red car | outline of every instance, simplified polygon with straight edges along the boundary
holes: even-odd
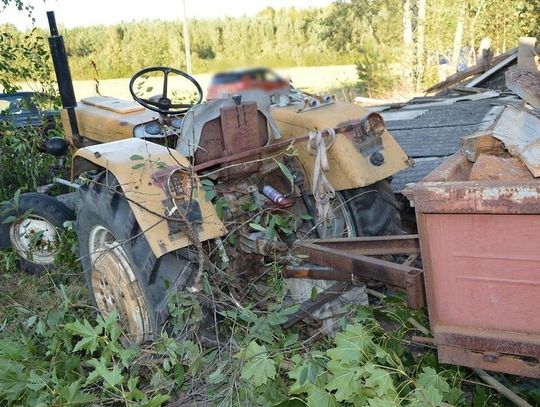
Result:
[[[290,81],[282,78],[273,71],[267,68],[251,68],[218,73],[213,77],[208,88],[207,99],[209,100],[229,96],[240,91],[252,89],[260,89],[268,92],[273,91],[290,89],[291,85]]]

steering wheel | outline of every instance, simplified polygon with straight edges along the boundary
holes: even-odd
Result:
[[[129,90],[134,100],[143,106],[153,111],[166,115],[178,114],[185,113],[194,106],[201,103],[203,98],[203,92],[199,83],[191,76],[184,72],[173,68],[161,66],[155,66],[142,69],[134,74],[129,83]],[[197,102],[191,104],[173,103],[168,96],[168,74],[173,73],[183,77],[190,81],[196,88],[198,93],[198,98]],[[143,75],[154,72],[162,72],[164,76],[162,92],[157,100],[142,98],[136,95],[134,89],[135,81]]]

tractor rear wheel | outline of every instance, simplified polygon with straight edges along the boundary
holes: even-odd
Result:
[[[61,238],[64,231],[64,223],[75,218],[73,212],[57,199],[51,196],[40,193],[32,192],[20,194],[17,200],[9,203],[10,207],[4,208],[0,217],[0,248],[12,247],[20,257],[20,262],[23,269],[30,273],[38,273],[46,270],[53,266],[55,258],[58,252]]]
[[[333,223],[326,232],[324,238],[333,238],[388,235],[401,234],[400,218],[397,203],[388,180],[382,180],[370,186],[344,191],[337,193],[333,203],[333,210],[335,217]],[[333,331],[336,321],[334,316],[343,312],[343,306],[349,304],[368,305],[368,297],[363,284],[345,292],[333,300],[321,306],[313,313],[313,317],[323,321],[323,329],[329,332]],[[300,303],[311,299],[313,287],[319,292],[332,287],[334,281],[301,279],[291,278],[287,282],[293,302]]]
[[[353,189],[341,192],[340,193],[348,208],[348,212],[352,218],[355,228],[356,236],[370,236],[397,235],[402,233],[400,216],[397,202],[390,184],[389,180],[383,180],[369,186]]]
[[[98,311],[106,318],[115,309],[130,342],[139,344],[152,339],[159,335],[168,317],[168,300],[173,293],[183,289],[190,284],[198,268],[196,262],[190,260],[187,252],[179,251],[156,258],[138,224],[117,180],[111,173],[100,173],[90,184],[80,188],[80,200],[77,217],[77,231],[79,246],[79,253],[85,273],[87,286],[92,300]]]

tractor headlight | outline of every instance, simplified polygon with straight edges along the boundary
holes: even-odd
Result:
[[[166,187],[166,192],[169,197],[175,200],[189,200],[191,196],[192,188],[190,175],[188,171],[181,169],[177,168],[172,170],[167,179],[165,187]]]

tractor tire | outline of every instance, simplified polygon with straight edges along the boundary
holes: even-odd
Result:
[[[397,202],[390,184],[389,180],[382,180],[370,186],[343,191],[340,193],[347,206],[355,228],[355,236],[372,236],[395,235],[402,234],[401,221]]]
[[[59,244],[64,231],[64,222],[74,219],[74,212],[54,197],[40,193],[31,192],[20,194],[17,205],[13,200],[2,212],[0,218],[0,248],[7,248],[11,247],[19,254],[21,267],[26,271],[33,274],[42,272],[52,267],[59,248]],[[24,216],[27,211],[28,215]]]
[[[118,312],[119,321],[124,327],[128,342],[140,344],[158,337],[169,317],[168,302],[170,295],[183,289],[191,283],[198,269],[197,263],[189,258],[188,249],[169,253],[157,258],[151,249],[116,179],[112,174],[104,172],[96,176],[91,183],[80,188],[80,197],[77,214],[77,230],[80,258],[84,269],[86,282],[92,301],[96,308],[105,318],[114,310]]]

